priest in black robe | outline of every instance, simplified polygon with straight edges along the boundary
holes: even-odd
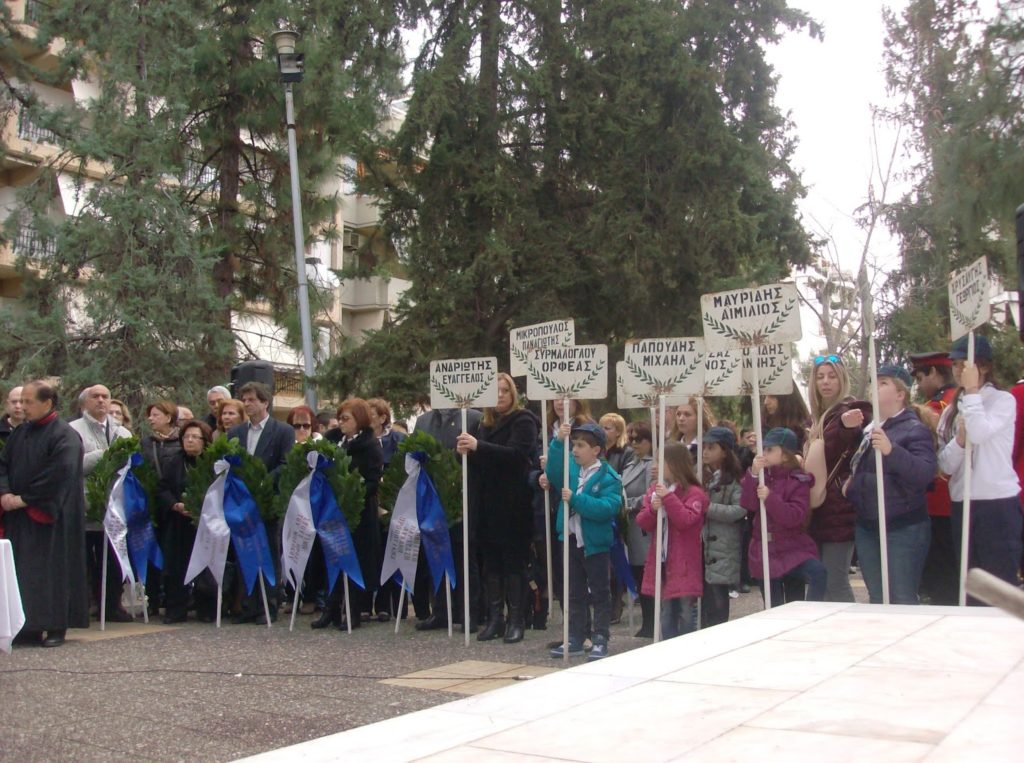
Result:
[[[35,381],[22,388],[26,422],[13,431],[0,455],[0,501],[4,536],[12,542],[18,580],[26,621],[17,641],[21,643],[42,643],[43,647],[63,644],[67,628],[85,628],[89,625],[84,532],[83,446],[79,435],[57,415],[57,392],[49,383]]]

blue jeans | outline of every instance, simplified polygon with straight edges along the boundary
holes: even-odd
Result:
[[[807,586],[806,601],[823,601],[827,585],[828,572],[824,564],[816,558],[810,558],[788,572],[782,577],[770,579],[772,602],[773,607],[786,603],[784,595],[784,580],[802,580]],[[763,598],[763,581],[759,581],[762,591]]]
[[[671,599],[663,599],[662,604],[662,618],[661,622],[662,638],[667,639],[693,632],[696,627],[696,597],[682,597]]]
[[[889,528],[887,533],[889,589],[890,604],[918,604],[918,591],[931,540],[931,521],[927,519],[899,528]],[[855,527],[855,543],[860,567],[869,595],[869,603],[878,604],[883,602],[883,590],[881,572],[881,554],[878,528],[869,528],[858,523]]]

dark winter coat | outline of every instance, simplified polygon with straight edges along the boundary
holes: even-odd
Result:
[[[476,450],[468,453],[471,525],[475,519],[477,527],[474,534],[480,542],[525,547],[530,543],[533,531],[532,492],[528,477],[538,437],[539,423],[536,416],[526,409],[518,409],[500,418],[491,426],[481,425],[478,431]]]
[[[892,453],[882,458],[886,521],[888,527],[900,527],[927,520],[927,490],[936,477],[938,466],[934,441],[930,430],[911,410],[904,410],[885,421],[882,428],[892,443]],[[858,522],[869,528],[878,528],[876,461],[873,448],[868,447],[847,486],[847,496],[856,508]]]
[[[809,510],[810,490],[814,482],[814,477],[801,469],[791,469],[778,466],[765,469],[765,483],[770,492],[765,502],[768,530],[769,579],[781,578],[804,561],[818,556],[815,543],[803,528]],[[752,576],[760,578],[763,574],[760,505],[757,495],[758,479],[748,469],[742,480],[741,506],[754,515],[753,530],[748,552],[749,569]]]
[[[850,462],[859,445],[861,432],[860,428],[846,428],[841,421],[842,414],[851,409],[863,410],[866,422],[871,417],[871,405],[851,398],[834,406],[827,414],[823,428],[825,451],[827,484],[824,502],[812,512],[809,530],[811,536],[816,543],[837,542],[852,542],[854,538],[855,509],[850,501],[843,495],[842,488],[850,473]]]
[[[342,441],[341,445],[352,459],[351,468],[357,470],[363,479],[366,491],[364,505],[359,525],[352,534],[353,541],[367,591],[372,591],[378,588],[383,556],[382,541],[378,508],[378,490],[383,471],[383,453],[379,442],[371,429],[364,429],[352,439]],[[342,587],[338,586],[334,589],[340,591]]]

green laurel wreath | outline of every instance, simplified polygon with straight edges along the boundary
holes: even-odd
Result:
[[[752,332],[742,331],[721,322],[707,312],[703,312],[703,323],[713,329],[718,335],[736,342],[742,347],[756,346],[765,343],[778,328],[783,324],[797,304],[796,299],[791,299],[776,318],[766,327]]]
[[[131,455],[140,451],[140,441],[138,437],[131,437],[114,439],[85,481],[86,501],[86,520],[90,522],[102,522],[111,490],[119,472],[125,465]],[[156,499],[158,478],[154,468],[148,461],[144,461],[132,470],[146,493],[147,503],[152,521],[156,523],[157,512]]]
[[[395,501],[406,480],[405,459],[407,453],[419,451],[426,453],[428,458],[423,465],[431,479],[439,496],[449,528],[462,521],[462,473],[461,462],[454,452],[444,447],[433,437],[423,432],[414,432],[401,442],[384,473],[379,492],[380,506],[389,512],[381,519],[384,524],[389,524]]]
[[[324,439],[314,441],[310,439],[303,443],[297,443],[288,454],[285,464],[278,473],[278,490],[274,498],[276,512],[281,516],[285,514],[292,494],[297,486],[310,472],[307,456],[311,450],[321,454],[334,462],[324,471],[350,531],[354,532],[360,523],[366,495],[365,485],[359,471],[352,468],[351,458],[345,450]]]
[[[473,407],[477,398],[485,391],[495,378],[495,374],[493,371],[484,382],[473,392],[467,395],[458,395],[453,393],[447,388],[440,384],[435,378],[431,378],[431,386],[440,394],[446,398],[456,402],[458,408],[466,408]]]
[[[198,521],[206,493],[217,476],[214,472],[214,465],[217,461],[231,454],[240,457],[240,464],[232,467],[232,472],[241,479],[253,497],[264,521],[274,520],[280,517],[275,504],[275,493],[273,481],[262,461],[250,454],[237,438],[229,439],[222,433],[198,456],[195,466],[186,470],[186,488],[183,498],[184,506],[194,521]]]

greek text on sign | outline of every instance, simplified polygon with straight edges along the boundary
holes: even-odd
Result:
[[[438,409],[484,407],[493,407],[498,404],[497,380],[498,366],[496,357],[483,357],[479,358],[442,360],[430,362],[431,408]]]
[[[607,345],[575,345],[570,347],[550,347],[536,350],[528,368],[528,381],[527,394],[531,399],[540,400],[569,398],[574,399],[601,399],[607,396]]]
[[[550,321],[510,330],[510,375],[515,376],[527,375],[530,360],[535,351],[542,348],[571,346],[575,344],[574,319]]]
[[[743,394],[743,385],[741,364],[742,356],[742,350],[718,350],[706,352],[704,359],[705,364],[703,396],[707,397],[718,396],[738,396]]]
[[[743,378],[741,394],[746,395],[753,394],[753,366],[754,354],[756,351],[759,388],[760,394],[781,395],[789,394],[793,391],[792,372],[792,345],[788,343],[774,343],[743,350]]]
[[[796,284],[784,283],[703,295],[700,299],[705,342],[709,350],[756,346],[770,342],[792,342],[801,339],[799,297]]]
[[[656,395],[696,395],[702,392],[704,385],[704,343],[702,337],[643,339],[626,342],[625,361],[626,371]]]
[[[983,256],[965,268],[951,273],[948,288],[950,312],[951,340],[955,340],[967,334],[972,330],[988,322],[990,318],[990,303],[989,298],[990,284],[988,275],[987,258]]]

